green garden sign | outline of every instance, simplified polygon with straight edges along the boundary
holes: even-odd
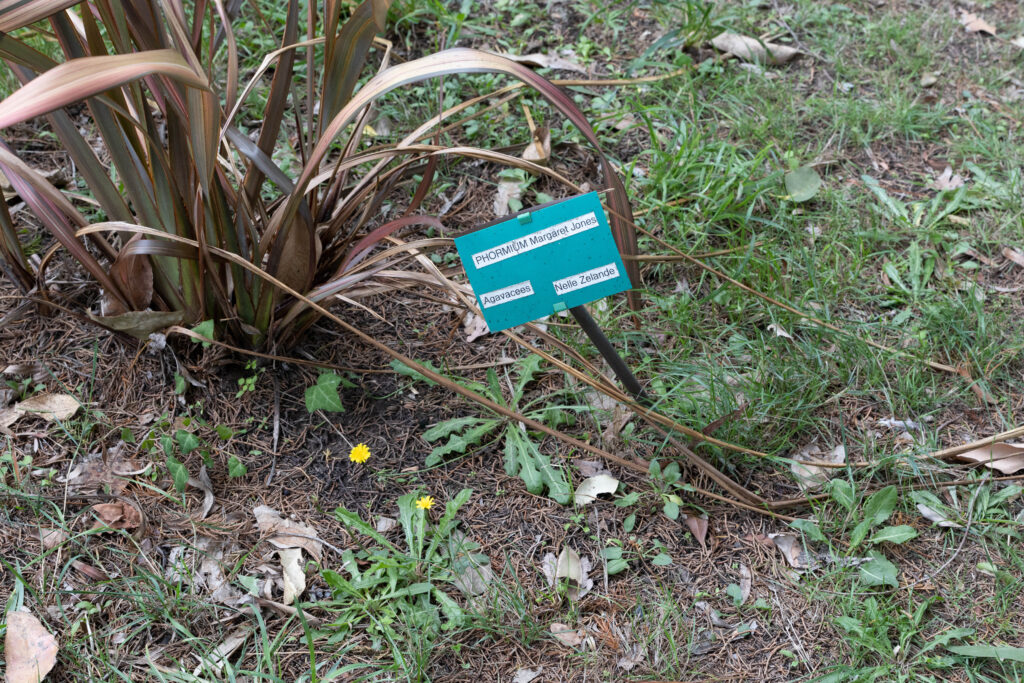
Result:
[[[514,327],[560,311],[570,309],[630,289],[630,284],[597,192],[591,193],[544,205],[508,218],[504,218],[456,238],[455,243],[485,320],[492,332]]]

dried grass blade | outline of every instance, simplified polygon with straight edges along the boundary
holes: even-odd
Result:
[[[0,103],[0,129],[22,122],[151,74],[164,75],[201,89],[208,89],[206,78],[192,69],[175,50],[155,50],[125,55],[109,55],[74,59],[54,67],[23,86]]]

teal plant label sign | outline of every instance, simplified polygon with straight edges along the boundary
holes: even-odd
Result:
[[[630,283],[597,193],[592,192],[519,213],[455,238],[455,244],[490,331],[498,331],[538,319],[564,309],[588,303],[630,289]]]

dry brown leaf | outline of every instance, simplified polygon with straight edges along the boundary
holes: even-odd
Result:
[[[583,629],[573,629],[568,625],[557,622],[552,622],[549,627],[552,634],[559,642],[570,647],[576,647],[583,643],[585,636]]]
[[[541,165],[547,165],[550,159],[551,153],[551,135],[549,126],[541,126],[533,131],[531,142],[524,148],[522,155],[522,159]]]
[[[957,368],[958,373],[970,383],[969,387],[981,403],[993,405],[997,404],[998,400],[994,397],[978,382],[973,380],[969,367],[965,365],[962,365]]]
[[[803,547],[801,541],[795,534],[785,533],[774,533],[768,535],[777,548],[781,551],[788,564],[794,569],[801,570],[812,567],[814,563],[810,556]]]
[[[961,10],[960,22],[964,27],[967,32],[976,33],[986,33],[990,35],[996,35],[997,31],[994,26],[975,14],[965,10]]]
[[[941,527],[954,528],[962,528],[962,525],[950,520],[942,513],[924,504],[918,503],[917,508],[922,515],[927,519],[937,524]]]
[[[1010,40],[1010,43],[1016,47],[1024,49],[1024,35],[1020,35]]]
[[[708,528],[708,519],[699,516],[683,513],[682,517],[684,523],[704,550],[707,551],[706,539]]]
[[[809,461],[818,461],[831,464],[841,464],[845,462],[846,453],[845,446],[840,445],[827,454],[823,453],[816,443],[811,443],[792,456],[794,461],[791,465],[791,471],[795,475],[802,490],[807,491],[819,488],[832,478],[833,468],[823,467],[809,463]]]
[[[776,336],[792,340],[793,338],[791,334],[787,332],[784,328],[779,325],[772,323],[767,326],[767,331],[772,333]]]
[[[998,443],[974,449],[957,455],[957,459],[964,462],[970,462],[983,464],[1006,475],[1014,474],[1024,469],[1024,445],[1005,443]]]
[[[148,256],[137,254],[126,255],[123,249],[115,259],[108,272],[112,280],[119,285],[120,290],[128,300],[132,311],[143,311],[149,306],[153,295],[153,270]],[[100,301],[101,316],[115,316],[129,312],[119,300],[106,291]],[[125,246],[141,240],[142,234],[135,234]]]
[[[511,683],[530,683],[540,676],[544,667],[538,667],[537,669],[519,668],[512,679]]]
[[[579,64],[569,59],[553,54],[532,53],[525,55],[502,55],[507,58],[518,63],[539,68],[550,68],[575,72],[583,74],[588,74],[587,70]]]
[[[285,605],[290,605],[303,593],[306,587],[305,575],[301,565],[302,553],[301,548],[289,548],[277,550],[282,566],[282,574],[284,589],[282,601]]]
[[[39,527],[39,535],[40,541],[44,549],[49,550],[55,548],[68,540],[69,536],[64,530],[57,528],[47,528]]]
[[[801,54],[799,50],[788,46],[760,41],[753,38],[729,32],[724,32],[712,39],[712,45],[721,52],[729,53],[744,61],[779,65],[784,64]]]
[[[317,561],[321,561],[323,545],[315,529],[300,522],[282,518],[278,511],[267,506],[259,506],[252,511],[261,532],[270,536],[269,542],[278,548],[303,548]]]
[[[90,454],[72,468],[66,477],[57,479],[77,493],[105,493],[120,494],[125,488],[128,482],[125,477],[143,473],[149,469],[151,465],[142,466],[136,461],[124,458],[121,454],[123,447],[115,447],[106,452],[106,458],[99,452]]]
[[[944,170],[930,185],[931,188],[940,191],[945,191],[957,189],[963,186],[965,183],[964,179],[958,174],[953,174],[951,166],[946,166]]]
[[[111,579],[103,571],[95,567],[80,560],[74,560],[72,563],[72,567],[74,568],[91,581],[95,582],[108,581]]]
[[[1001,252],[1003,256],[1024,269],[1024,254],[1017,250],[1009,247],[1004,247]]]
[[[201,520],[205,519],[215,503],[215,497],[212,488],[212,483],[207,472],[205,464],[200,469],[198,477],[189,477],[187,484],[203,491],[204,495],[204,501],[197,518]]]
[[[15,404],[14,409],[22,413],[35,414],[47,420],[52,420],[64,421],[73,416],[79,409],[81,405],[74,397],[66,394],[42,393]]]
[[[496,194],[493,203],[493,211],[495,216],[499,217],[507,215],[510,211],[510,202],[521,200],[522,188],[519,182],[515,180],[502,180],[498,182]]]
[[[739,586],[741,594],[741,604],[745,603],[748,599],[750,595],[752,584],[752,574],[750,569],[746,565],[741,563],[739,566],[739,573],[740,575]]]
[[[568,547],[564,547],[557,560],[555,575],[556,582],[561,579],[567,579],[569,583],[567,593],[571,600],[577,600],[591,591],[595,582],[587,576],[592,568],[589,558],[585,557],[581,558],[575,551]]]
[[[585,479],[575,491],[574,501],[576,505],[586,505],[595,501],[599,495],[606,494],[613,494],[619,485],[619,480],[607,474],[599,474]]]
[[[7,683],[40,683],[55,665],[58,648],[56,639],[35,616],[28,612],[10,611],[6,616],[5,654]]]
[[[92,510],[100,518],[92,528],[96,529],[106,527],[114,530],[121,529],[133,529],[138,527],[142,521],[141,513],[131,504],[119,501],[117,502],[96,504],[92,506]]]

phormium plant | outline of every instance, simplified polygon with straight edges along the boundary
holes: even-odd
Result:
[[[0,167],[35,216],[104,289],[98,321],[142,336],[167,325],[214,319],[220,338],[253,348],[292,344],[319,314],[308,302],[325,305],[331,297],[411,258],[410,248],[437,246],[428,239],[375,250],[394,230],[416,224],[439,225],[437,218],[419,214],[440,157],[450,155],[480,158],[567,180],[552,171],[519,158],[484,149],[440,146],[431,132],[466,107],[459,105],[432,118],[399,142],[366,147],[360,137],[373,103],[399,86],[442,76],[486,72],[508,74],[543,96],[598,148],[593,130],[568,95],[521,64],[488,53],[459,47],[391,66],[388,44],[374,36],[383,27],[391,0],[367,0],[353,10],[338,0],[287,4],[280,48],[267,55],[247,86],[241,88],[239,58],[228,9],[222,0],[91,0],[0,0],[0,54],[24,85],[0,104],[0,130],[44,114],[93,195],[103,220],[93,223],[0,138]],[[0,255],[7,274],[26,292],[45,281],[46,256],[36,270],[25,257],[7,207],[0,202]],[[627,256],[637,250],[625,188],[599,149],[618,246]],[[415,173],[424,177],[400,219],[379,219],[384,199]],[[264,76],[273,70],[260,125],[244,131],[238,115]],[[40,31],[46,20],[65,58],[59,63],[31,47],[22,36]],[[289,145],[302,167],[291,178],[272,159],[280,145]],[[85,101],[91,123],[83,131],[63,107]],[[367,61],[375,45],[380,67],[371,78]],[[632,279],[638,281],[635,261],[626,261]]]

